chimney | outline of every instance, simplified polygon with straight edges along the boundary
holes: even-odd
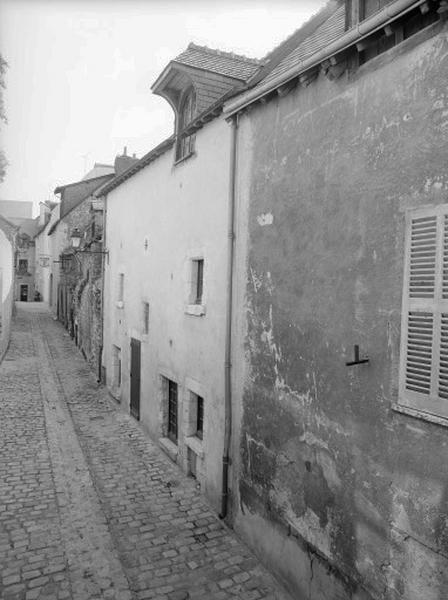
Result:
[[[133,164],[139,160],[134,153],[132,157],[127,155],[127,148],[125,145],[122,155],[117,155],[114,163],[115,175],[119,175],[126,170]]]
[[[45,202],[40,202],[39,205],[39,225],[41,226],[47,223],[47,215],[49,215],[50,211],[49,207],[47,206]]]

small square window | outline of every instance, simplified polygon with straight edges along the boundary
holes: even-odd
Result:
[[[28,260],[24,259],[19,259],[18,269],[19,273],[27,273],[28,269]]]
[[[192,262],[192,280],[191,299],[193,304],[201,305],[203,302],[203,289],[204,267],[204,259],[194,259]]]
[[[204,423],[204,399],[200,396],[196,395],[196,436],[202,440],[203,439]]]
[[[168,399],[167,397],[168,405],[167,434],[170,440],[177,444],[178,432],[178,388],[177,384],[173,381],[168,379]]]

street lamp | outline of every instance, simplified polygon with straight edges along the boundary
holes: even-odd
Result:
[[[70,239],[72,248],[74,249],[78,249],[80,245],[81,239],[81,234],[78,228],[74,228],[71,233]]]
[[[108,249],[102,250],[89,250],[84,248],[80,248],[81,238],[82,240],[82,235],[78,228],[76,227],[72,229],[70,236],[70,243],[75,255],[79,253],[108,255]]]

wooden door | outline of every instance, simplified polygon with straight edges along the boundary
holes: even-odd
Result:
[[[140,419],[140,391],[141,369],[141,344],[139,340],[131,338],[131,357],[130,380],[130,412],[132,416],[138,420]]]
[[[20,301],[24,301],[27,302],[28,300],[28,285],[26,284],[21,284],[20,287]]]

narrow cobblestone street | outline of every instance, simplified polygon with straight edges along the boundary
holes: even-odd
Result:
[[[285,600],[289,598],[249,551],[217,518],[198,493],[194,479],[186,477],[143,432],[137,422],[117,409],[103,387],[99,386],[62,326],[54,321],[43,304],[19,305],[10,348],[0,368],[0,598],[7,600],[65,599],[82,600],[92,599],[223,600],[228,598]]]

